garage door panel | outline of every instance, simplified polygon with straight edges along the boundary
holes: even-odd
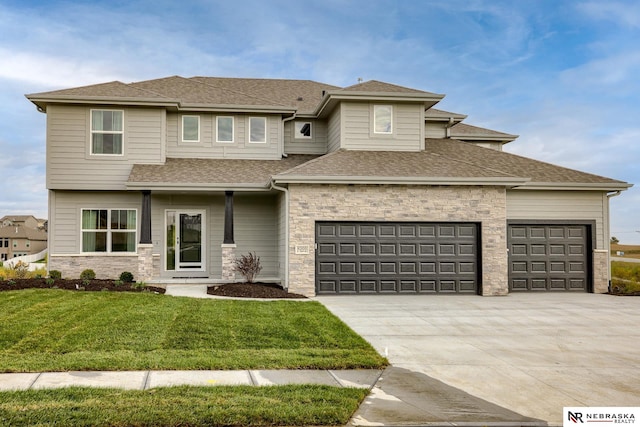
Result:
[[[587,291],[589,282],[590,266],[588,258],[590,251],[589,240],[589,226],[585,225],[542,224],[510,224],[508,228],[509,266],[509,285],[510,291],[573,291],[578,290]]]
[[[477,224],[461,223],[329,223],[318,222],[316,226],[316,275],[316,287],[318,294],[387,293],[477,293],[479,277],[478,259]]]

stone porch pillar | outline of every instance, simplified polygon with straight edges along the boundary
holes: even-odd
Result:
[[[224,233],[224,239],[221,246],[222,250],[222,280],[231,281],[235,280],[235,259],[236,245],[234,239],[233,204],[233,191],[225,191],[225,210]]]
[[[142,198],[141,217],[140,222],[141,226],[140,231],[140,240],[138,246],[138,270],[136,279],[139,281],[148,281],[153,279],[153,246],[151,238],[151,190],[142,190]]]

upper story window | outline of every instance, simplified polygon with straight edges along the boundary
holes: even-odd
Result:
[[[81,230],[82,238],[82,252],[136,252],[136,233],[137,227],[135,209],[82,209],[82,225]]]
[[[123,121],[124,111],[120,110],[91,110],[91,154],[96,155],[123,155]]]
[[[295,121],[294,124],[294,139],[312,139],[312,122],[307,122]]]
[[[266,131],[267,123],[265,117],[249,117],[249,125],[250,131],[249,142],[254,143],[266,143]]]
[[[186,116],[182,116],[182,142],[200,142],[200,116]]]
[[[234,118],[230,116],[218,116],[216,119],[216,141],[219,142],[231,143],[234,142]]]
[[[374,133],[379,134],[391,134],[393,131],[393,125],[392,121],[393,113],[393,109],[391,105],[374,105],[373,109],[374,123]]]

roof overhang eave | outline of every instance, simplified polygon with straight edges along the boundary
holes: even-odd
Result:
[[[551,190],[592,191],[623,191],[633,186],[633,184],[623,182],[615,183],[584,183],[550,182],[527,182],[526,184],[512,188],[515,190]]]
[[[454,139],[464,141],[478,141],[497,142],[505,144],[513,141],[519,137],[519,135],[514,135],[507,134],[498,136],[468,135],[451,135],[451,139]]]
[[[296,112],[296,108],[292,107],[259,105],[245,105],[223,104],[186,103],[181,103],[176,107],[180,111],[196,111],[219,112],[232,112],[255,113],[284,114],[292,114]]]
[[[312,114],[317,117],[321,117],[325,113],[330,112],[339,101],[365,101],[388,102],[423,102],[426,109],[430,108],[442,100],[446,95],[442,94],[400,93],[396,92],[368,92],[346,91],[333,92],[329,91],[325,95]]]
[[[480,178],[448,177],[389,177],[349,176],[315,176],[293,175],[277,175],[272,178],[275,184],[364,184],[373,185],[377,184],[406,185],[445,185],[492,186],[500,186],[511,187],[524,185],[528,180],[528,178],[507,177],[484,177]]]
[[[41,97],[26,95],[24,96],[41,109],[46,110],[47,104],[75,104],[114,105],[141,106],[157,106],[161,107],[172,106],[178,106],[179,102],[177,99],[159,98],[141,98],[137,97],[133,98],[125,97],[111,97],[97,96],[93,97],[87,96],[80,97],[67,95],[67,96],[62,95],[53,97]]]
[[[230,191],[264,191],[269,190],[270,182],[258,183],[195,183],[173,182],[126,182],[126,189],[131,191],[138,190],[146,190],[166,192],[207,192]]]

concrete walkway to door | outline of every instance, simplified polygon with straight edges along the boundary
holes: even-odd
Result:
[[[573,293],[522,293],[501,297],[442,295],[438,296],[420,295],[325,296],[316,298],[388,358],[394,367],[445,385],[523,416],[545,421],[550,425],[562,425],[562,412],[564,406],[640,406],[640,297],[621,297],[599,294]],[[389,425],[382,414],[370,411],[364,402],[352,423],[366,425],[368,421]],[[404,425],[416,425],[432,423],[438,420],[403,420]],[[432,401],[428,393],[421,397],[425,403]],[[376,407],[374,400],[369,402],[369,409]],[[492,420],[475,419],[480,423]]]

